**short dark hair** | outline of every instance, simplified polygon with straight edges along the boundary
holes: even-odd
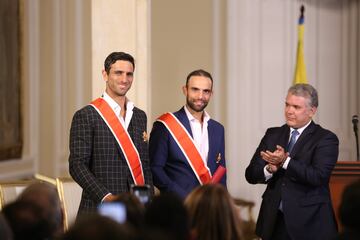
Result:
[[[119,202],[125,205],[126,209],[126,222],[135,227],[136,228],[138,228],[142,227],[144,220],[145,211],[145,207],[136,196],[132,194],[127,192],[123,192],[115,196],[114,202]]]
[[[343,190],[341,202],[339,208],[339,214],[340,220],[344,227],[348,228],[350,230],[358,230],[360,226],[360,223],[358,219],[360,212],[360,180],[356,180],[345,187],[344,192]]]
[[[130,62],[133,66],[133,70],[135,70],[135,61],[133,57],[129,54],[124,52],[112,52],[112,53],[108,55],[104,62],[104,68],[108,75],[110,73],[111,65],[115,63],[115,62],[119,60],[126,61]]]
[[[0,239],[7,240],[12,240],[13,238],[13,234],[9,224],[3,214],[0,211]]]
[[[42,209],[34,203],[28,201],[20,200],[7,204],[2,211],[12,230],[13,231],[14,239],[50,239],[55,236],[53,236],[49,222],[49,219],[42,214]]]
[[[197,239],[204,239],[208,240],[215,239],[242,239],[241,222],[233,200],[227,190],[221,184],[206,184],[197,187],[190,192],[190,193],[186,198],[184,203],[188,211],[189,216],[190,228],[195,231],[197,235]]]
[[[186,81],[186,86],[188,85],[189,79],[193,76],[202,76],[206,77],[210,79],[212,84],[213,84],[213,79],[210,73],[202,69],[197,69],[199,70],[195,70],[188,74]]]
[[[41,213],[48,219],[48,223],[52,234],[53,235],[57,234],[63,230],[63,214],[62,210],[61,203],[56,187],[52,184],[45,182],[35,182],[30,185],[22,192],[18,198],[20,200],[27,201],[32,203],[36,205],[41,208]]]
[[[308,84],[295,84],[289,88],[288,93],[296,96],[300,96],[308,99],[310,108],[311,107],[318,107],[318,95],[317,91],[312,85]]]
[[[106,240],[129,239],[136,239],[136,234],[131,226],[126,224],[120,224],[112,219],[108,217],[102,216],[96,213],[88,213],[77,218],[75,224],[71,226],[69,230],[63,235],[62,240],[83,240],[81,239],[93,240],[108,239]]]
[[[158,230],[163,233],[175,240],[183,240],[189,238],[190,230],[188,222],[188,216],[187,211],[183,203],[182,199],[178,196],[171,192],[167,192],[154,197],[154,199],[149,204],[145,213],[145,222],[148,228],[154,230]]]

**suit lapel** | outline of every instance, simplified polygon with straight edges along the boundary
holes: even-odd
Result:
[[[134,119],[132,116],[132,118],[127,129],[127,130],[129,134],[131,139],[134,140],[134,126],[133,128],[134,124]]]
[[[178,112],[174,113],[175,115],[178,119],[183,125],[191,136],[193,139],[193,135],[191,129],[190,123],[188,118],[187,117],[186,113],[184,109],[184,108],[185,107],[181,108]]]
[[[140,134],[135,132],[139,130],[134,127],[135,126],[139,126],[137,115],[137,112],[134,106],[133,113],[133,114],[128,127],[127,130],[136,148],[139,149],[138,142],[134,139],[136,139],[135,136],[136,134]]]
[[[305,129],[296,142],[294,146],[292,151],[291,156],[295,156],[297,152],[301,151],[300,150],[305,144],[307,142],[312,138],[313,134],[316,129],[316,124],[312,121],[306,129],[305,127]]]
[[[280,135],[280,140],[279,145],[283,147],[286,150],[289,140],[290,134],[290,127],[285,124],[284,126],[283,124],[283,129],[281,137]],[[276,146],[273,147],[275,147],[274,151],[276,148]]]
[[[213,174],[216,168],[216,158],[218,154],[218,153],[214,152],[219,148],[214,147],[216,146],[216,139],[218,139],[216,136],[215,128],[214,128],[211,120],[209,120],[208,123],[208,135],[209,145],[208,160],[207,164]]]

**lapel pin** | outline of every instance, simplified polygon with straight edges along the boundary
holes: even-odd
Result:
[[[218,153],[218,155],[216,159],[216,162],[218,165],[221,160],[221,153]]]
[[[143,141],[146,142],[148,141],[148,136],[145,130],[143,133]]]

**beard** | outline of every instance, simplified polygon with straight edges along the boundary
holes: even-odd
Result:
[[[208,104],[208,101],[201,101],[204,103],[200,106],[197,105],[193,102],[195,101],[188,98],[187,99],[187,106],[189,106],[189,108],[196,112],[201,112],[205,109]]]

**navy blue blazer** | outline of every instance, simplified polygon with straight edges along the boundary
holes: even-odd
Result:
[[[177,194],[184,199],[190,191],[200,184],[182,152],[168,130],[163,123],[156,121],[153,126],[150,136],[149,147],[150,166],[152,171],[154,184],[161,192],[172,192]],[[211,119],[208,122],[208,134],[209,140],[208,167],[213,175],[217,168],[221,163],[225,168],[225,151],[224,128],[221,124]],[[192,134],[190,124],[184,109],[184,107],[174,114],[184,126],[192,137]],[[221,184],[226,185],[226,173],[221,180]],[[217,162],[217,158],[220,154],[221,158],[220,162]]]
[[[267,163],[260,157],[260,151],[268,150],[273,151],[276,149],[276,145],[280,145],[285,148],[289,140],[290,128],[286,125],[274,128],[269,128],[260,143],[245,173],[245,177],[249,183],[254,184],[261,183],[268,185],[262,197],[262,202],[257,223],[256,234],[265,240],[270,239],[276,223],[276,217],[278,212],[280,201],[282,201],[283,212],[287,230],[292,239],[315,239],[323,240],[336,238],[337,230],[337,226],[331,201],[329,186],[329,180],[333,169],[337,161],[338,155],[338,148],[339,142],[337,136],[333,133],[312,122],[301,135],[295,144],[290,155],[291,159],[286,170],[280,168],[266,183],[264,173],[264,167]]]

